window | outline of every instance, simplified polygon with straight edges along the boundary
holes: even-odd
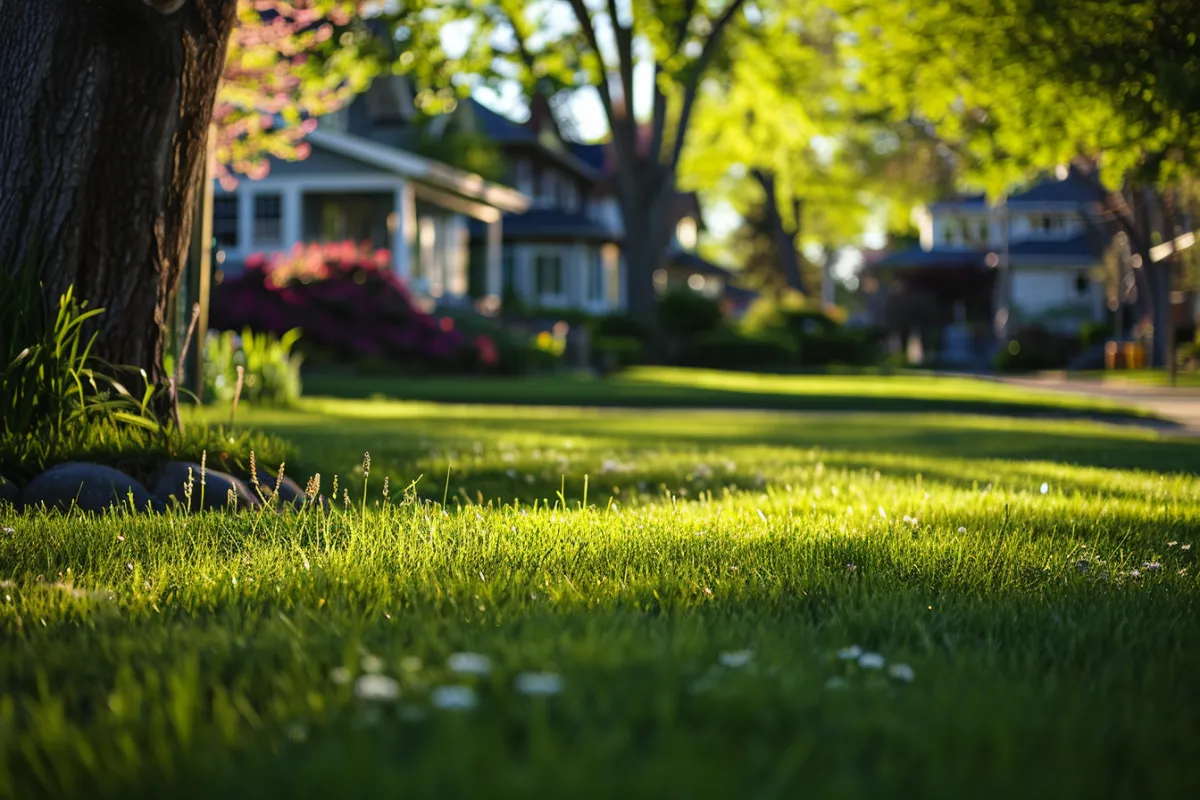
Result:
[[[273,245],[281,243],[282,238],[281,215],[282,207],[281,196],[277,194],[263,194],[254,196],[254,229],[253,238],[255,244]]]
[[[235,194],[221,194],[214,197],[212,228],[212,235],[218,249],[237,249],[239,245],[238,229],[239,207],[239,196]]]
[[[566,211],[573,213],[579,210],[580,202],[580,197],[577,184],[572,181],[567,180],[563,182],[562,203]]]
[[[558,195],[559,176],[554,170],[545,170],[541,176],[541,182],[540,191],[537,198],[539,206],[554,206],[559,202]]]
[[[504,291],[510,292],[515,290],[515,271],[514,247],[510,245],[502,248],[501,259],[502,286]]]
[[[516,188],[521,192],[527,195],[532,195],[534,191],[534,184],[532,164],[526,159],[517,159],[515,166],[515,179]]]
[[[535,293],[542,297],[561,297],[564,293],[564,279],[562,266],[563,262],[561,254],[555,253],[540,253],[535,256],[534,263]]]
[[[587,298],[588,303],[599,303],[605,301],[606,291],[606,283],[604,258],[602,250],[595,250],[588,261]]]
[[[1088,274],[1084,272],[1081,272],[1076,275],[1075,286],[1077,293],[1082,296],[1088,294],[1090,286],[1090,282]]]

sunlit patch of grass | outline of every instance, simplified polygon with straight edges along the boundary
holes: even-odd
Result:
[[[299,444],[305,467],[342,492],[328,514],[70,517],[0,514],[0,795],[215,796],[530,796],[1042,796],[1183,795],[1193,775],[1200,638],[1195,635],[1200,486],[1196,443],[1100,425],[957,417],[541,410],[315,400],[287,412],[249,412],[246,422]]]

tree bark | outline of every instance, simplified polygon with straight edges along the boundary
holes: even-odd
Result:
[[[626,169],[620,169],[618,175],[624,233],[624,252],[626,263],[628,313],[654,328],[657,323],[657,292],[654,282],[654,273],[662,267],[671,236],[670,204],[675,192],[674,175],[666,172],[664,167],[643,162]]]
[[[235,20],[236,0],[0,0],[8,44],[0,50],[0,269],[40,268],[48,300],[52,301],[71,284],[88,305],[107,309],[97,322],[96,355],[110,363],[144,369],[152,383],[161,383],[167,300],[177,284],[189,244],[197,186],[203,172],[208,132],[217,88],[224,66],[227,42]]]
[[[775,175],[755,168],[752,174],[764,192],[764,201],[765,221],[770,230],[780,276],[786,285],[804,295],[808,295],[808,290],[801,272],[797,242],[802,207],[798,200],[795,211],[797,218],[793,229],[789,230],[785,224],[779,208]]]

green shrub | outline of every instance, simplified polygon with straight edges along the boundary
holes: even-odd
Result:
[[[593,340],[592,345],[593,358],[598,365],[607,370],[634,366],[642,361],[644,354],[645,347],[641,339],[631,336],[601,336]]]
[[[785,368],[795,364],[798,353],[796,343],[787,337],[775,335],[752,335],[733,329],[722,329],[696,335],[690,341],[685,358],[689,366],[725,369],[762,369]]]
[[[247,329],[239,336],[230,331],[210,334],[206,343],[204,368],[205,384],[204,396],[207,401],[224,402],[231,401],[236,391],[237,365],[244,367],[243,400],[253,404],[271,406],[289,406],[299,399],[302,389],[300,370],[302,359],[293,349],[300,336],[300,330],[292,330],[280,337],[267,333],[255,333]]]
[[[1079,351],[1079,345],[1076,338],[1057,334],[1039,326],[1027,326],[1015,331],[1007,345],[1001,347],[992,362],[997,371],[1008,372],[1026,372],[1064,368],[1067,364]]]
[[[687,288],[676,288],[665,293],[658,301],[659,320],[665,333],[689,337],[714,331],[723,326],[725,318],[718,301]]]
[[[1087,322],[1080,327],[1079,334],[1080,345],[1085,349],[1104,344],[1112,335],[1113,327],[1111,324],[1103,322]]]

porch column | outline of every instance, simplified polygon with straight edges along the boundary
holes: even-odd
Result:
[[[412,246],[416,239],[415,204],[411,185],[405,181],[397,184],[394,194],[394,223],[391,230],[392,267],[397,276],[406,282],[412,275]]]
[[[281,250],[290,251],[302,240],[302,194],[299,186],[292,185],[284,187],[281,191]]]
[[[487,223],[486,251],[485,260],[485,293],[487,300],[498,308],[503,292],[502,250],[503,244],[502,218],[498,213],[496,219]]]

